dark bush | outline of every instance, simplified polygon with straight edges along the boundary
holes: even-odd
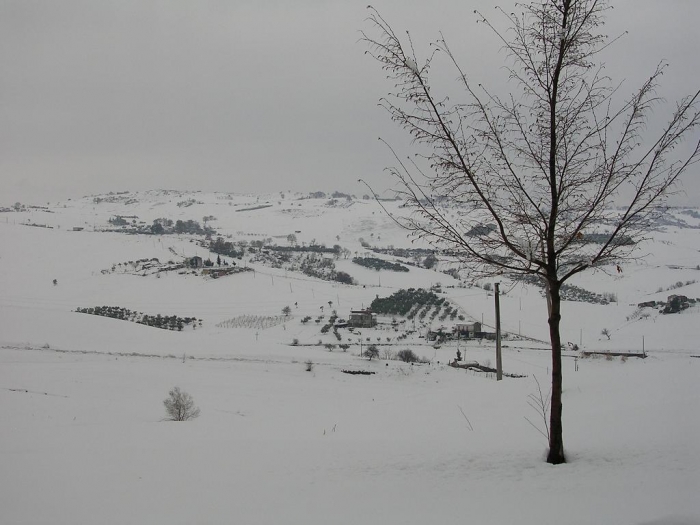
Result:
[[[416,354],[412,350],[408,349],[403,349],[405,350],[400,350],[397,354],[397,358],[401,361],[410,363],[415,362],[419,360]]]
[[[348,274],[346,272],[338,271],[335,275],[335,281],[345,284],[354,284],[354,279]]]
[[[378,270],[386,270],[402,272],[407,272],[410,270],[401,264],[389,262],[382,259],[371,257],[356,257],[352,259],[353,263],[366,267]]]
[[[226,241],[221,237],[217,237],[216,241],[211,241],[209,245],[209,249],[211,252],[236,258],[240,259],[244,255],[244,251],[242,248],[237,250],[233,243]]]

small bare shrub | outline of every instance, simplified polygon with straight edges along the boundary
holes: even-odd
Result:
[[[314,364],[311,360],[307,360],[305,363],[305,369],[308,373],[309,372],[313,371],[314,365]]]
[[[532,393],[528,395],[528,404],[537,414],[542,421],[542,427],[534,423],[525,416],[525,420],[542,435],[549,443],[550,433],[548,419],[549,405],[550,407],[551,388],[547,395],[544,396],[539,382],[535,376],[533,377],[537,387],[537,393]]]
[[[186,392],[181,391],[179,387],[175,386],[169,393],[169,397],[163,401],[169,420],[176,421],[187,421],[195,418],[200,415],[200,409],[195,407],[193,398]]]

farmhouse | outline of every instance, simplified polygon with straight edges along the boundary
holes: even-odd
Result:
[[[366,309],[362,310],[351,310],[349,318],[348,325],[352,327],[374,327],[377,323],[376,314],[373,314],[370,309]]]
[[[455,337],[460,338],[468,338],[472,339],[474,338],[481,337],[482,331],[482,326],[480,322],[475,322],[471,323],[456,324],[453,330]]]

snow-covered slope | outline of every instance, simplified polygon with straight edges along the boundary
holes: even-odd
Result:
[[[563,337],[567,344],[564,377],[564,438],[571,462],[554,468],[541,461],[546,441],[531,424],[546,432],[541,416],[528,405],[540,384],[546,397],[548,377],[546,306],[537,286],[503,283],[504,371],[522,377],[497,382],[487,374],[447,367],[457,352],[488,367],[494,361],[494,343],[485,340],[429,342],[426,333],[461,322],[482,321],[487,332],[494,326],[493,293],[443,272],[454,266],[439,254],[437,268],[424,269],[419,251],[412,258],[376,252],[369,248],[416,248],[373,201],[294,194],[240,195],[155,191],[94,196],[0,213],[0,454],[0,506],[5,523],[527,523],[700,523],[700,507],[694,494],[700,484],[699,421],[697,407],[699,303],[677,314],[661,314],[658,308],[637,308],[638,302],[665,301],[672,293],[700,299],[700,221],[695,210],[674,210],[639,251],[639,260],[620,269],[581,275],[574,284],[586,291],[617,296],[610,305],[566,300],[563,306]],[[407,287],[432,289],[458,311],[460,318],[380,316],[377,328],[321,332],[334,310],[340,318]],[[147,228],[157,219],[196,221],[215,230],[213,235],[244,249],[241,258],[222,256],[228,265],[249,270],[215,279],[189,268],[170,269],[195,256],[216,261],[203,234],[126,234]],[[338,254],[325,254],[337,271],[351,275],[354,285],[311,277],[298,268],[306,252],[275,264],[273,246],[339,246]],[[146,314],[197,319],[180,332],[74,311],[99,306],[115,306]],[[188,423],[165,422],[162,401],[175,384],[192,394],[203,415]],[[373,343],[384,357],[409,348],[427,363],[410,365],[393,359],[368,360],[358,355]],[[379,271],[353,263],[355,255],[401,263],[407,272]],[[647,352],[649,358],[581,358],[572,345],[588,351]],[[342,370],[372,371],[374,375],[347,375]],[[112,224],[121,216],[127,226]]]

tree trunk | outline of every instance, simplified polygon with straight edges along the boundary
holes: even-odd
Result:
[[[562,432],[562,401],[561,397],[562,391],[561,347],[560,324],[561,317],[560,310],[561,305],[560,292],[560,284],[554,280],[549,280],[548,285],[549,307],[549,317],[548,322],[550,330],[550,338],[552,350],[552,382],[550,412],[549,443],[549,452],[546,461],[551,464],[560,464],[566,462],[564,452]]]

